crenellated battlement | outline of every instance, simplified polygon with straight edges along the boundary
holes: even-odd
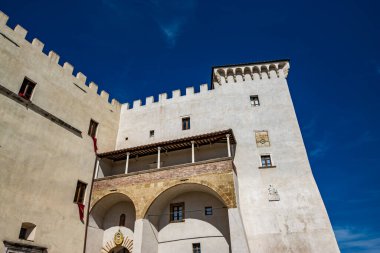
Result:
[[[214,89],[223,84],[230,84],[239,82],[258,81],[270,79],[286,78],[290,67],[288,60],[278,60],[280,61],[265,62],[251,63],[247,64],[233,65],[213,67],[212,72],[212,86],[209,88],[207,84],[200,85],[199,92],[195,92],[194,87],[187,87],[185,94],[181,95],[181,90],[176,90],[172,91],[172,97],[168,99],[167,93],[159,94],[158,101],[155,101],[153,96],[147,97],[145,100],[145,104],[144,106],[141,99],[133,101],[132,108],[129,103],[123,104],[128,109],[143,108],[152,105],[165,103],[167,101],[175,101],[176,99],[183,98],[199,94],[204,94],[208,92],[212,92]]]
[[[290,67],[289,60],[277,60],[279,61],[262,62],[234,65],[221,66],[213,67],[212,72],[212,87],[224,84],[231,83],[262,80],[269,79],[282,78],[286,78]]]
[[[141,99],[137,100],[134,100],[131,108],[129,103],[122,104],[128,109],[132,109],[145,108],[152,105],[161,104],[183,98],[191,96],[200,94],[204,94],[213,90],[209,89],[208,84],[201,84],[200,87],[199,92],[195,92],[195,91],[194,87],[187,87],[186,90],[185,94],[182,95],[180,90],[179,89],[172,91],[172,95],[169,99],[167,93],[163,93],[159,94],[158,99],[158,101],[155,101],[154,96],[150,96],[145,98],[145,102],[144,106]]]
[[[131,104],[127,103],[123,105],[128,109],[137,108],[146,108],[147,106],[160,104],[178,99],[182,99],[186,97],[209,92],[222,85],[252,81],[257,81],[269,79],[286,78],[290,67],[289,60],[280,60],[276,61],[251,63],[235,65],[217,66],[212,68],[212,73],[211,88],[206,84],[200,85],[199,92],[195,92],[194,87],[187,87],[185,94],[181,94],[181,90],[173,90],[170,99],[167,93],[159,94],[157,102],[153,96],[145,98],[145,103],[140,100],[136,100]],[[26,40],[27,30],[18,25],[13,29],[7,26],[8,16],[0,11],[0,34],[18,47],[30,48],[45,55],[50,63],[59,66],[64,74],[72,77],[73,83],[85,92],[96,94],[104,101],[109,102],[109,93],[103,90],[98,93],[98,85],[92,81],[87,84],[87,77],[82,72],[78,72],[73,76],[74,68],[69,62],[64,62],[62,66],[59,62],[60,57],[57,53],[51,50],[47,55],[43,52],[44,44],[39,39],[34,38],[31,43]],[[120,107],[120,103],[116,100],[112,99],[110,105]]]
[[[102,100],[108,103],[113,107],[120,108],[120,103],[116,99],[112,99],[110,103],[109,100],[109,93],[103,90],[99,94],[98,93],[98,85],[93,82],[87,83],[87,77],[83,73],[79,72],[74,76],[73,74],[74,70],[74,66],[67,62],[65,62],[61,66],[59,62],[60,57],[57,53],[51,50],[47,55],[43,52],[45,44],[35,37],[30,43],[26,38],[27,30],[20,25],[16,25],[14,29],[13,29],[6,25],[9,18],[4,12],[0,11],[0,35],[9,41],[17,47],[29,48],[35,52],[39,52],[47,57],[48,61],[52,64],[54,64],[61,68],[64,75],[71,76],[74,84],[87,93],[98,94],[99,96]]]

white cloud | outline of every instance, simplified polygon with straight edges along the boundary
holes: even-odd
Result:
[[[117,0],[102,0],[102,3],[116,15],[124,20],[128,19],[133,22],[134,17],[142,17],[150,19],[155,23],[169,47],[175,47],[179,37],[183,31],[185,26],[193,15],[197,5],[197,0],[187,0],[183,1],[173,0],[135,0],[131,1]]]
[[[180,20],[175,20],[171,23],[167,24],[159,24],[160,28],[164,35],[168,44],[168,46],[172,47],[175,46],[178,37],[180,33],[184,22],[183,22]]]
[[[323,137],[323,138],[316,140],[312,141],[311,146],[311,148],[309,152],[310,156],[316,158],[324,157],[326,153],[330,150],[330,144],[326,136]]]
[[[360,252],[371,253],[380,252],[380,235],[375,235],[363,230],[359,230],[351,227],[341,227],[334,230],[335,234],[342,252]]]
[[[152,3],[154,19],[163,35],[169,47],[174,47],[176,44],[179,37],[183,31],[185,26],[189,21],[193,14],[196,8],[197,0],[188,0],[184,1],[170,0],[150,0],[151,5]]]

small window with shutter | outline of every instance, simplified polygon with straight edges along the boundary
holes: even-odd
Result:
[[[85,195],[87,184],[83,182],[79,181],[78,180],[77,185],[74,198],[74,203],[76,203],[83,204],[84,202]]]

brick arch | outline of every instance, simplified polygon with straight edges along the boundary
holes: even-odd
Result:
[[[131,253],[133,252],[133,240],[129,238],[126,236],[124,239],[122,244],[117,246],[113,240],[108,241],[103,247],[101,251],[101,253],[108,253],[115,248],[119,246],[121,246],[125,248]]]
[[[137,212],[137,208],[136,204],[137,202],[132,196],[134,195],[130,193],[125,191],[117,191],[115,192],[108,192],[103,194],[99,194],[97,197],[93,197],[91,200],[90,207],[90,212],[92,212],[94,208],[106,198],[107,198],[113,195],[119,195],[117,194],[123,195],[129,199],[132,203],[134,207],[136,212]]]
[[[143,208],[140,207],[142,212],[138,214],[136,212],[136,219],[145,217],[149,209],[156,199],[162,194],[168,190],[179,185],[192,184],[204,186],[206,187],[215,193],[219,198],[227,207],[228,208],[232,208],[236,207],[236,201],[234,192],[234,188],[232,186],[231,190],[233,190],[232,194],[228,194],[233,197],[229,197],[225,191],[222,188],[211,183],[203,180],[199,181],[195,180],[188,180],[190,181],[182,182],[174,182],[168,185],[164,188],[157,191],[154,196],[151,197],[146,203]]]

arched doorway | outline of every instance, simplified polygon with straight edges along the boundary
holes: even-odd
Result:
[[[207,252],[230,253],[230,237],[228,211],[225,204],[219,194],[207,186],[193,183],[184,183],[172,187],[163,192],[153,201],[145,215],[145,219],[151,224],[151,232],[154,233],[157,243],[157,252],[187,252],[192,248],[194,252]]]
[[[96,203],[90,211],[86,247],[86,252],[98,252],[117,253],[132,252],[134,231],[134,227],[136,218],[136,213],[134,203],[127,195],[120,193],[113,193],[105,196]]]
[[[116,247],[109,252],[110,253],[130,253],[130,251],[124,247],[120,246],[118,246]]]

